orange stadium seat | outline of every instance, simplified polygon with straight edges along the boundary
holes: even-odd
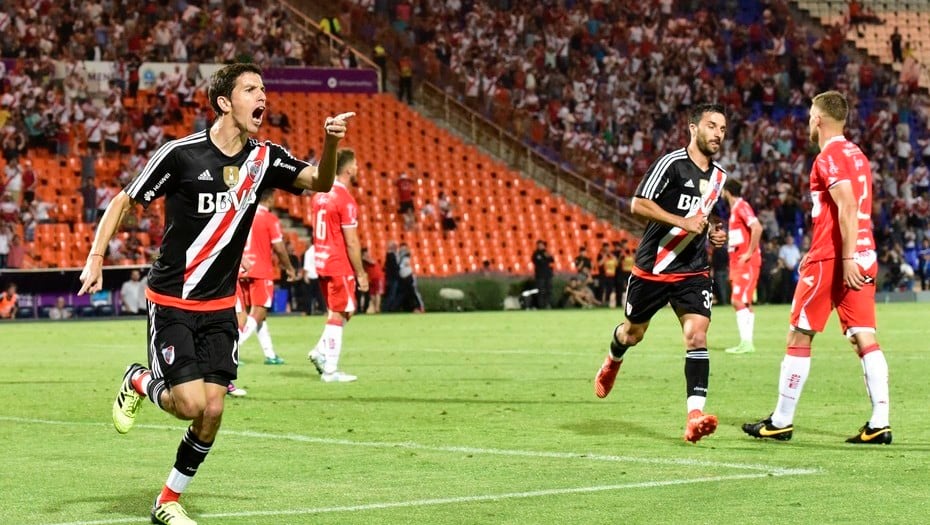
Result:
[[[323,138],[322,119],[329,115],[345,111],[357,112],[342,146],[355,148],[360,164],[360,188],[355,192],[360,205],[359,234],[375,259],[382,260],[389,241],[410,243],[418,274],[440,276],[478,271],[484,259],[492,260],[497,270],[522,274],[532,274],[531,255],[537,239],[547,240],[556,258],[556,271],[572,271],[571,262],[580,244],[588,244],[590,252],[599,249],[599,243],[628,238],[628,234],[593,216],[443,130],[390,95],[357,95],[306,93],[270,93],[269,105],[287,113],[293,126],[289,134],[266,125],[261,137],[289,147],[294,155],[304,159],[311,148],[319,153]],[[39,225],[27,264],[33,267],[79,267],[94,235],[94,225],[83,223],[80,190],[81,158],[75,155],[59,159],[41,151],[29,154],[41,176],[35,192],[40,199],[55,203],[54,223]],[[405,232],[394,181],[405,171],[416,181],[415,204],[418,212],[428,199],[435,207],[441,190],[451,197],[458,230],[443,235],[438,221],[431,227],[418,220],[417,229]],[[305,251],[313,223],[308,197],[279,192],[275,195],[275,208],[294,222],[286,236],[299,255]],[[114,182],[119,171],[121,159],[115,153],[97,157],[97,184]],[[180,137],[192,129],[193,113],[187,112],[182,123],[165,130]],[[148,211],[163,217],[164,201],[156,201]],[[148,233],[138,234],[144,247],[152,243]],[[131,104],[145,108],[144,97]]]

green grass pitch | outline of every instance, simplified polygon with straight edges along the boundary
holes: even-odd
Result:
[[[879,305],[880,337],[891,371],[893,445],[863,447],[844,444],[871,413],[858,360],[839,332],[835,319],[815,341],[812,371],[799,406],[792,442],[755,442],[740,431],[739,424],[767,415],[773,408],[788,316],[787,307],[758,307],[755,355],[728,355],[721,350],[738,342],[731,308],[716,307],[710,331],[711,373],[708,410],[721,418],[718,432],[694,446],[683,442],[684,408],[683,348],[677,322],[667,308],[655,318],[645,341],[629,352],[613,392],[605,401],[594,398],[591,381],[605,354],[611,328],[621,319],[619,310],[360,316],[347,325],[342,368],[360,377],[355,384],[323,384],[304,357],[322,329],[322,317],[275,317],[269,326],[285,366],[264,366],[254,338],[245,345],[239,384],[250,392],[245,399],[229,399],[217,443],[181,501],[201,525],[372,524],[813,523],[930,523],[930,440],[927,305]],[[119,436],[110,425],[110,407],[125,364],[145,359],[145,320],[50,323],[5,323],[0,326],[0,439],[4,467],[0,482],[0,523],[22,525],[148,523],[148,510],[169,471],[185,425],[145,402],[134,430]]]

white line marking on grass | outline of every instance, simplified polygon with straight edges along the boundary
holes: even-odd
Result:
[[[709,467],[756,471],[775,476],[811,474],[819,472],[819,469],[786,468],[770,465],[721,462],[684,458],[665,458],[610,455],[586,453],[501,449],[458,446],[442,446],[428,445],[412,442],[376,442],[317,437],[297,434],[278,434],[223,428],[223,435],[268,440],[277,440],[328,445],[391,449],[400,449],[481,455],[562,459],[573,459],[608,462]],[[89,426],[102,427],[110,425],[104,423],[59,421],[9,416],[0,416],[0,421],[10,421],[31,424],[70,426]],[[167,425],[157,425],[137,424],[134,428],[141,429],[183,431],[182,427]]]
[[[251,511],[201,514],[197,517],[206,519],[310,515],[317,514],[365,511],[481,502],[492,502],[510,499],[518,499],[612,491],[642,488],[657,488],[692,484],[754,479],[769,477],[770,473],[756,473],[706,477],[687,479],[678,479],[583,487],[573,487],[495,494],[412,500],[408,501],[375,503],[358,505],[310,508],[286,510]],[[51,525],[105,525],[140,522],[140,518],[116,518],[101,520],[68,522],[58,523]],[[798,469],[792,475],[808,474],[814,471],[802,472]]]

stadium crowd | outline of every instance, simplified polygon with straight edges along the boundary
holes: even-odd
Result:
[[[930,228],[927,209],[930,198],[930,99],[889,68],[861,56],[845,45],[849,24],[825,28],[792,15],[786,0],[632,1],[505,2],[425,0],[392,4],[362,0],[347,6],[358,34],[398,55],[418,57],[416,71],[420,77],[445,87],[464,103],[507,128],[554,160],[571,163],[575,170],[602,184],[606,192],[629,196],[656,153],[685,144],[687,127],[682,109],[699,100],[725,103],[730,115],[727,145],[719,162],[744,184],[747,199],[765,218],[767,240],[793,235],[798,246],[805,246],[805,180],[814,155],[807,138],[807,111],[811,95],[834,87],[846,93],[854,109],[849,119],[849,136],[869,154],[875,176],[875,231],[888,270],[887,289],[907,288],[930,277]]]
[[[806,111],[810,95],[831,86],[845,91],[854,105],[848,132],[872,159],[875,176],[875,228],[892,289],[930,279],[930,171],[930,138],[927,97],[880,65],[860,58],[844,46],[846,27],[821,28],[790,16],[785,0],[610,2],[451,1],[383,2],[359,0],[340,4],[323,23],[323,29],[344,37],[356,36],[387,48],[388,54],[412,65],[415,76],[442,83],[470,106],[509,126],[548,156],[569,163],[616,195],[629,196],[655,154],[684,144],[686,125],[674,116],[694,101],[713,100],[727,104],[731,127],[721,163],[745,185],[747,197],[764,222],[768,241],[792,235],[797,246],[805,246],[804,180],[814,152],[808,147]],[[284,9],[255,2],[181,1],[164,3],[128,0],[89,3],[13,2],[0,19],[0,51],[14,66],[0,70],[0,143],[4,160],[0,220],[22,224],[20,242],[33,238],[36,225],[54,220],[54,206],[35,198],[33,187],[43,175],[30,166],[24,154],[29,148],[45,148],[54,156],[120,153],[119,183],[124,183],[144,164],[148,152],[169,137],[185,111],[196,111],[195,127],[206,127],[209,111],[202,108],[204,79],[197,74],[197,63],[251,60],[263,66],[305,65],[353,66],[349,53],[331,49],[324,35],[308,36],[289,24]],[[191,64],[158,78],[147,111],[121,103],[135,94],[141,62],[174,61]],[[93,161],[82,162],[84,219],[97,215],[119,186],[94,183]],[[95,105],[81,60],[115,60],[120,74]],[[155,217],[141,216],[134,227],[154,240],[160,235]],[[116,248],[116,257],[134,257],[141,251],[128,240]],[[54,81],[52,56],[66,63],[64,81]],[[0,255],[13,239],[0,232]]]
[[[257,2],[245,5],[234,2],[154,2],[135,0],[100,2],[10,2],[0,18],[0,100],[0,146],[4,163],[0,176],[0,250],[0,267],[22,265],[23,257],[8,258],[9,249],[34,240],[37,226],[57,220],[55,205],[35,196],[36,185],[48,175],[31,163],[28,150],[45,150],[56,159],[79,155],[84,222],[92,223],[113,197],[143,166],[151,152],[166,140],[174,138],[173,129],[185,133],[206,127],[210,111],[205,102],[205,83],[196,66],[201,62],[254,61],[264,67],[303,65],[351,68],[355,60],[343,49],[333,48],[325,35],[310,36],[292,24],[283,9]],[[110,244],[109,263],[144,262],[151,254],[148,248],[158,244],[161,235],[157,209],[130,218],[126,228],[142,234],[143,243],[135,233]],[[144,108],[122,103],[136,99],[141,64],[152,61],[169,61],[189,64],[158,76]],[[113,61],[118,75],[101,90],[84,66],[83,60]],[[116,181],[97,179],[95,159],[106,156],[119,156]],[[184,111],[194,111],[194,130],[180,129]],[[271,111],[269,124],[286,127],[286,116]]]

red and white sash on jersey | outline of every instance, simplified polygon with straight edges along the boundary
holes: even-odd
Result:
[[[652,274],[659,274],[673,262],[676,258],[693,239],[695,234],[689,233],[678,227],[674,227],[660,240],[655,263],[652,270]],[[685,217],[691,217],[700,212],[706,216],[711,212],[722,191],[726,176],[722,170],[715,168],[711,175],[707,186],[701,196],[700,206],[692,209]]]
[[[232,207],[224,213],[216,213],[208,224],[193,242],[186,252],[187,265],[185,271],[182,298],[187,299],[190,293],[200,282],[204,275],[214,263],[219,252],[228,245],[237,227],[244,217],[249,206],[245,204],[238,209]],[[239,169],[239,182],[230,191],[235,193],[238,203],[248,199],[248,193],[259,187],[268,165],[265,161],[269,147],[263,145],[256,148]]]

